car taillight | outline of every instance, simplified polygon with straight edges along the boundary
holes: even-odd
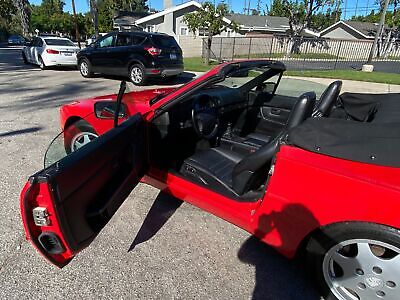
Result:
[[[156,47],[152,47],[148,48],[145,48],[145,50],[147,50],[152,56],[156,56],[161,54],[161,49],[155,48]]]
[[[60,52],[56,50],[50,49],[46,49],[46,52],[49,54],[59,54]]]

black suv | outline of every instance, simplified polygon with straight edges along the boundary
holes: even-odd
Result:
[[[149,77],[169,77],[178,75],[183,72],[183,64],[182,51],[173,37],[165,34],[142,32],[113,32],[102,37],[88,47],[82,50],[77,54],[78,66],[80,72],[83,77],[89,77],[96,73],[100,73],[108,75],[115,75],[128,76],[133,83],[137,85],[143,85]]]

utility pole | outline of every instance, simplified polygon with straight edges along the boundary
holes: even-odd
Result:
[[[73,0],[71,0],[72,7],[73,11],[75,27],[76,40],[77,38],[79,48],[81,48],[80,37],[78,26],[78,22],[76,12],[75,5],[75,1]]]
[[[378,29],[376,33],[374,41],[369,55],[367,63],[370,64],[372,61],[379,38],[382,34],[383,29],[385,21],[386,12],[389,4],[389,0],[385,0],[384,7],[381,13],[380,21],[379,24]]]

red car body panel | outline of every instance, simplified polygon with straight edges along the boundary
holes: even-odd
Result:
[[[302,240],[310,233],[320,227],[339,222],[356,221],[377,223],[400,228],[400,220],[398,213],[400,206],[400,169],[366,164],[325,156],[289,146],[282,146],[277,156],[274,173],[269,182],[263,198],[256,202],[238,202],[190,182],[173,174],[153,170],[145,177],[143,181],[207,211],[236,225],[255,235],[284,255],[291,258],[295,255]],[[384,205],[377,199],[386,199]]]
[[[57,234],[66,250],[60,254],[54,254],[49,257],[45,256],[50,262],[60,267],[66,265],[74,257],[75,253],[70,250],[64,238],[56,214],[50,191],[48,185],[43,183],[33,184],[27,181],[21,193],[20,204],[26,238],[27,240],[31,240],[35,248],[41,253],[41,244],[34,242],[37,239],[33,239],[32,236],[38,237],[41,233],[49,232]],[[33,218],[32,211],[34,207],[46,207],[48,211],[51,222],[48,226],[43,226],[39,227],[35,225]]]
[[[98,134],[102,134],[109,130],[113,127],[113,119],[100,119],[95,116],[94,111],[94,103],[101,101],[116,101],[117,95],[115,94],[109,94],[111,95],[100,96],[82,100],[78,100],[66,105],[62,106],[60,110],[60,115],[61,129],[64,130],[69,123],[68,120],[85,119],[88,123],[92,125],[95,130]],[[126,105],[128,110],[128,115],[133,115],[138,112],[145,115],[150,109],[149,100],[159,94],[168,93],[177,88],[159,88],[140,91],[135,91],[124,94],[123,101]]]

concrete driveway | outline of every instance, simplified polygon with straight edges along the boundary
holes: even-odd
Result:
[[[58,108],[73,99],[116,92],[120,83],[116,80],[101,78],[83,79],[76,70],[52,70],[40,71],[37,67],[23,65],[18,49],[0,49],[0,175],[0,198],[2,202],[0,209],[0,299],[222,299],[318,299],[318,295],[307,280],[301,267],[283,258],[268,247],[250,237],[246,232],[192,206],[161,194],[154,188],[144,185],[138,186],[90,247],[78,255],[68,266],[60,271],[45,261],[25,239],[19,212],[19,193],[28,176],[42,168],[44,152],[50,141],[59,131]]]

